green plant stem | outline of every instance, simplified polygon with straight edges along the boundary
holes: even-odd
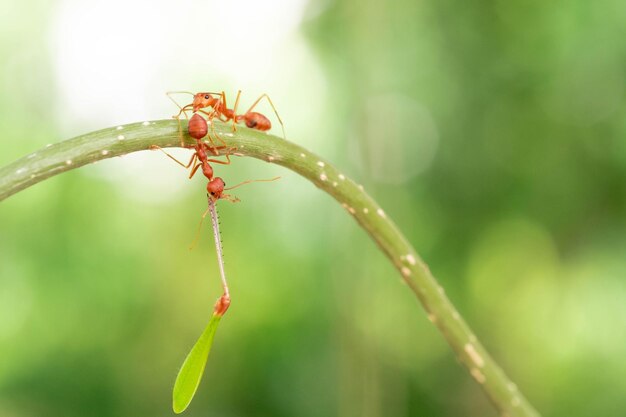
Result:
[[[382,208],[356,183],[339,170],[316,155],[295,144],[267,134],[244,128],[240,128],[234,133],[231,125],[215,122],[215,130],[238,155],[252,157],[280,165],[295,171],[335,198],[366,231],[395,266],[406,283],[423,305],[431,322],[436,325],[475,381],[480,385],[502,416],[515,417],[539,415],[484,348],[450,301],[425,264]],[[0,169],[0,201],[15,193],[54,175],[97,161],[141,150],[147,150],[153,145],[168,147],[180,146],[178,122],[171,120],[132,124],[101,130],[48,146]],[[190,137],[184,137],[188,146],[193,143]]]

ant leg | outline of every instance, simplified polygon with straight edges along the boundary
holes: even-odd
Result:
[[[220,199],[228,201],[232,203],[237,203],[241,201],[240,199],[234,196],[226,194],[222,194],[220,198]]]
[[[187,169],[188,168],[192,165],[194,161],[197,156],[196,152],[195,154],[195,151],[190,160],[186,165],[168,153],[162,148],[157,145],[151,145],[150,148],[152,150],[159,150],[165,154],[168,157],[183,167]]]
[[[182,147],[184,147],[184,140],[182,126],[181,122],[180,117],[175,117],[176,121],[177,119],[179,135],[180,142]]]
[[[202,166],[202,163],[197,163],[191,171],[191,172],[189,176],[189,180],[190,179],[194,176],[198,169],[198,168]]]
[[[247,180],[240,183],[234,186],[226,188],[223,189],[226,190],[231,190],[241,186],[247,184],[255,182],[270,182],[275,181],[281,178],[280,176],[269,179]]]
[[[223,116],[223,120],[220,116],[219,120],[226,122],[230,120],[234,121],[233,122],[233,131],[236,131],[236,111],[238,104],[241,91],[239,90],[236,98],[235,105],[234,109],[232,110],[232,114],[228,115],[224,114],[224,112],[221,113],[221,116]],[[223,103],[223,109],[228,110],[227,102],[226,101],[226,96],[224,91],[222,91]]]
[[[222,143],[222,146],[227,147],[228,147],[227,143],[224,140],[220,135],[216,132],[213,124],[211,124],[211,131],[214,136]],[[218,154],[216,153],[215,153],[216,155]]]
[[[218,115],[218,119],[223,122],[226,122],[233,119],[234,118],[230,116],[225,114],[225,111],[228,111],[228,108],[226,100],[226,96],[224,91],[222,91],[220,100],[224,99],[223,100],[222,108]]]
[[[280,179],[280,177],[276,177],[271,179],[251,180],[248,180],[236,185],[232,187],[224,188],[224,190],[231,190],[238,187],[249,183],[256,182],[269,182],[274,181]],[[236,197],[229,194],[221,194],[220,199],[226,200],[232,203],[237,203],[241,201],[240,199]]]
[[[236,126],[237,120],[237,108],[238,106],[241,93],[241,89],[240,91],[239,89],[236,98],[235,105],[233,109],[233,131],[235,131],[237,130]]]
[[[227,107],[226,96],[224,91],[223,91],[218,95],[220,95],[220,99],[218,99],[218,105],[220,106],[224,106],[221,108],[225,109],[229,108]],[[220,113],[223,114],[221,111],[220,109]]]
[[[235,106],[233,110],[228,109],[226,100],[226,96],[224,91],[222,91],[222,96],[224,101],[223,104],[223,110],[219,116],[218,119],[223,122],[227,122],[232,119],[233,125],[233,131],[236,131],[236,111],[238,104],[241,92],[239,89],[235,102]]]
[[[208,207],[202,216],[199,224],[193,241],[189,248],[191,250],[195,247],[199,240],[202,225],[205,218],[209,212],[209,208]]]
[[[231,164],[230,157],[230,155],[225,153],[226,161],[219,160],[213,159],[207,159],[207,162],[211,162],[220,164],[227,165]]]
[[[219,120],[220,113],[215,110],[208,112],[204,110],[200,109],[196,111],[206,115],[208,119],[207,122],[211,126],[211,130],[212,136],[211,134],[207,134],[207,138],[211,144],[211,146],[207,148],[216,156],[220,154],[214,149],[217,147],[213,139],[212,135],[219,140],[226,147],[226,142],[216,133],[212,120],[217,116]]]
[[[212,137],[214,137],[221,142],[222,146],[228,146],[224,140],[216,131],[212,120],[217,116],[220,121],[219,116],[224,114],[219,113],[215,110],[210,113],[200,109],[198,111],[208,116],[208,122],[211,127],[211,134],[208,134],[207,137],[211,145],[208,149],[215,155],[219,155],[219,153],[214,149],[217,148],[216,144]]]
[[[179,106],[180,110],[178,114],[172,117],[177,120],[178,124],[179,132],[179,136],[181,144],[181,147],[185,147],[185,145],[180,117],[181,113],[184,114],[186,119],[189,120],[189,117],[185,110],[188,110],[188,107],[193,106],[190,104],[183,107]]]
[[[268,94],[264,93],[256,100],[248,110],[247,113],[251,112],[258,104],[263,98],[266,98],[273,110],[278,119],[278,120],[281,125],[282,130],[283,134],[283,137],[286,141],[286,135],[285,131],[284,124]]]

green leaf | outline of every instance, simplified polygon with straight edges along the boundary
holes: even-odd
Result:
[[[200,337],[186,358],[177,376],[173,390],[173,411],[178,414],[183,412],[189,405],[198,387],[204,371],[215,333],[221,317],[220,315],[213,315],[211,319]]]

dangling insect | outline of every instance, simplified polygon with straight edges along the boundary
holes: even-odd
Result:
[[[187,408],[196,392],[202,377],[218,325],[222,317],[229,308],[231,301],[224,265],[218,217],[216,205],[217,201],[224,199],[233,202],[240,201],[236,198],[223,192],[251,182],[275,180],[279,177],[268,180],[248,180],[227,189],[222,177],[214,177],[214,172],[210,162],[225,164],[230,164],[230,158],[226,153],[226,161],[209,159],[207,155],[207,146],[202,140],[204,136],[208,134],[208,125],[206,120],[196,112],[188,122],[188,134],[195,139],[194,152],[188,164],[184,164],[160,148],[167,156],[186,168],[193,166],[189,175],[190,179],[201,166],[203,175],[208,179],[207,188],[208,208],[202,217],[198,231],[200,231],[203,219],[210,213],[223,292],[215,304],[211,318],[205,329],[186,358],[177,376],[173,390],[173,409],[175,413],[181,413]]]

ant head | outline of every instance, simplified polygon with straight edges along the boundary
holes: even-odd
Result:
[[[250,112],[244,115],[245,123],[247,127],[262,131],[266,131],[271,129],[271,122],[267,117],[262,114],[255,112]]]
[[[194,113],[199,109],[208,107],[212,105],[215,101],[211,93],[205,92],[199,92],[194,95],[194,99],[192,105]]]
[[[221,198],[224,190],[225,184],[221,177],[216,177],[210,181],[207,185],[207,190],[208,192],[211,196],[212,197],[217,200]]]

